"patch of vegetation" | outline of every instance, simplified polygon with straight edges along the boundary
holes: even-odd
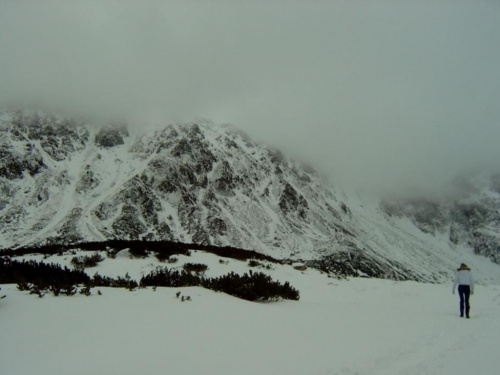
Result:
[[[273,269],[271,265],[269,264],[266,265],[261,262],[258,261],[254,259],[250,259],[248,262],[248,266],[251,267],[261,267],[269,270]]]
[[[171,256],[168,254],[167,254],[160,252],[155,252],[155,256],[159,262],[165,262],[169,260]]]
[[[149,254],[149,252],[147,248],[141,247],[132,247],[129,249],[129,253],[132,257],[137,258],[146,258]]]
[[[127,249],[136,256],[146,256],[153,251],[157,258],[173,263],[179,260],[172,255],[190,255],[190,248],[212,253],[221,257],[247,261],[255,266],[271,268],[269,264],[265,266],[261,261],[281,263],[275,259],[253,251],[234,248],[184,244],[162,241],[155,242],[111,240],[113,241],[84,243],[68,245],[49,245],[33,248],[0,250],[0,271],[0,283],[17,283],[20,290],[27,290],[42,297],[48,292],[58,295],[74,295],[80,289],[81,294],[90,295],[92,287],[115,287],[133,290],[138,287],[156,286],[174,287],[199,286],[229,294],[236,297],[251,301],[274,301],[282,299],[299,300],[299,292],[287,282],[283,284],[272,280],[270,276],[250,271],[249,274],[239,275],[233,272],[217,278],[206,278],[201,275],[208,269],[207,265],[196,263],[186,263],[181,271],[158,268],[142,278],[139,284],[129,276],[113,278],[96,274],[91,278],[82,269],[94,266],[104,259],[97,251],[105,249],[108,256],[113,257],[122,249]],[[17,256],[35,253],[47,255],[68,253],[76,249],[83,251],[94,251],[94,255],[72,258],[73,270],[59,265],[33,261],[16,261],[7,256]],[[219,263],[228,264],[222,258]]]
[[[89,276],[81,270],[72,270],[67,267],[62,268],[59,264],[49,264],[42,262],[37,262],[33,260],[25,261],[27,260],[20,261],[9,259],[10,258],[0,257],[0,284],[15,283],[34,283],[47,286],[54,285],[73,285],[84,284],[90,280]]]
[[[140,281],[140,286],[143,287],[151,286],[174,287],[199,286],[201,285],[201,278],[196,275],[186,271],[171,270],[167,268],[163,268],[159,267],[151,272],[147,275],[143,276]]]
[[[113,278],[96,274],[91,278],[81,270],[74,270],[54,264],[47,264],[43,262],[29,261],[18,261],[4,258],[0,258],[0,284],[17,283],[19,290],[25,290],[42,297],[49,292],[55,295],[73,295],[77,293],[77,287],[81,287],[80,294],[90,295],[90,287],[103,287],[126,288],[130,290],[137,288],[139,284],[127,274],[123,277]],[[205,265],[192,263],[182,271],[159,268],[141,278],[140,286],[144,287],[149,286],[181,287],[190,286],[199,286],[229,294],[236,297],[251,301],[274,301],[282,299],[299,300],[299,292],[287,282],[283,284],[273,281],[271,277],[262,273],[253,273],[238,275],[233,272],[217,278],[205,278],[200,276],[201,271],[209,268]]]
[[[239,275],[233,272],[217,278],[204,278],[192,273],[185,271],[171,270],[167,268],[158,268],[142,278],[139,284],[143,287],[150,286],[179,287],[198,286],[217,291],[226,293],[230,295],[250,301],[266,302],[275,301],[282,299],[297,300],[300,298],[299,292],[286,281],[283,285],[279,282],[273,281],[271,277],[262,273],[254,273],[250,271],[250,274]]]
[[[157,252],[156,251],[155,256],[158,260],[159,261],[163,263],[164,262],[171,264],[177,263],[178,259],[178,257],[176,257],[171,254],[166,253],[162,252]]]
[[[132,290],[138,287],[138,283],[127,274],[123,277],[113,278],[100,276],[96,273],[92,279],[82,270],[72,270],[66,267],[62,268],[59,264],[47,264],[43,262],[29,261],[19,261],[6,258],[0,257],[0,283],[4,284],[15,283],[20,291],[28,291],[41,297],[48,293],[52,293],[56,296],[63,295],[71,296],[77,293],[77,287],[84,287],[84,294],[90,295],[90,288],[100,286],[120,288],[125,288]]]
[[[91,290],[90,286],[86,286],[86,287],[81,288],[79,293],[86,296],[90,296],[91,294]]]
[[[84,242],[69,244],[47,244],[42,246],[0,250],[0,256],[19,256],[36,253],[53,255],[54,254],[61,255],[69,250],[76,249],[83,251],[99,251],[105,249],[109,257],[114,257],[119,250],[128,249],[131,254],[137,254],[142,257],[151,252],[158,254],[165,259],[172,255],[190,255],[190,250],[199,250],[211,253],[222,257],[245,261],[251,259],[262,260],[274,263],[282,263],[282,262],[269,256],[254,251],[231,247],[220,247],[209,245],[181,243],[169,241],[151,241],[129,240],[109,240],[98,242]]]
[[[178,258],[173,256],[170,256],[167,261],[169,264],[173,264],[178,262]]]
[[[196,263],[186,263],[183,265],[183,269],[187,272],[193,272],[197,274],[201,274],[208,270],[208,266],[204,264]]]
[[[97,272],[89,282],[88,285],[92,287],[104,287],[121,288],[125,288],[131,291],[137,288],[139,285],[136,281],[132,279],[128,273],[123,277],[119,276],[117,278],[113,278],[106,276],[101,276]]]
[[[299,300],[300,296],[299,291],[294,288],[287,282],[283,284],[272,280],[270,276],[260,272],[255,273],[251,272],[240,275],[233,272],[223,276],[209,280],[205,283],[205,287],[217,291],[221,291],[236,297],[251,301],[267,302],[281,300],[279,299]]]
[[[116,249],[112,249],[108,247],[106,249],[106,253],[108,258],[115,259],[117,254],[120,251]]]
[[[74,267],[76,269],[82,270],[86,268],[89,268],[97,266],[99,262],[103,261],[105,259],[97,252],[90,256],[81,256],[73,257],[71,261],[71,263]]]

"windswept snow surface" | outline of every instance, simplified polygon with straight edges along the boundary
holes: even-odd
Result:
[[[480,278],[472,299],[472,317],[468,319],[458,318],[458,296],[452,295],[451,284],[426,284],[370,279],[337,280],[311,269],[301,272],[291,266],[273,265],[273,271],[262,268],[253,270],[269,273],[275,280],[288,281],[301,292],[301,301],[283,301],[275,303],[254,303],[200,288],[167,288],[128,290],[101,288],[102,296],[94,289],[91,296],[55,297],[48,295],[41,299],[17,290],[15,285],[1,285],[7,298],[0,301],[0,374],[5,375],[34,374],[44,375],[111,374],[203,374],[336,375],[404,375],[473,373],[483,375],[498,374],[498,339],[500,335],[500,285],[484,285]],[[126,268],[134,279],[159,265],[153,257],[132,261],[124,250],[114,260],[106,259],[98,267],[87,270],[89,274],[124,275]],[[246,263],[233,260],[223,265],[215,255],[195,252],[192,257],[180,256],[175,268],[187,261],[204,263],[210,266],[206,276],[249,271]],[[192,301],[183,302],[175,296],[179,291],[185,296],[191,296]],[[69,257],[59,262],[69,262]]]

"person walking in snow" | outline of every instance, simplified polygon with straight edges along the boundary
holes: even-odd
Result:
[[[470,318],[470,305],[469,301],[470,295],[474,293],[474,281],[472,273],[469,267],[463,262],[458,269],[456,273],[455,278],[453,285],[452,292],[454,295],[458,284],[458,290],[460,301],[460,317],[464,317],[464,307],[465,309],[466,318]]]

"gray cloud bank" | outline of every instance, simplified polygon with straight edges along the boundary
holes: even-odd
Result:
[[[500,169],[500,50],[497,45],[500,32],[500,3],[496,1],[383,1],[135,1],[62,1],[0,1],[0,104],[18,103],[129,118],[137,121],[166,122],[201,117],[237,125],[253,136],[284,149],[330,175],[332,181],[369,190],[391,192],[439,192],[459,173],[482,170],[493,171]]]

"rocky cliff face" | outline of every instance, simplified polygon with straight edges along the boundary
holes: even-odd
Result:
[[[279,258],[296,258],[323,262],[323,266],[349,273],[433,281],[449,277],[454,266],[462,258],[449,249],[451,245],[468,244],[477,252],[496,259],[492,254],[498,254],[497,236],[487,236],[498,222],[498,212],[485,202],[475,206],[446,206],[430,203],[393,206],[387,203],[382,211],[377,204],[339,193],[311,168],[287,159],[278,151],[256,143],[232,126],[217,126],[209,122],[169,125],[159,128],[137,129],[114,125],[93,125],[49,114],[20,111],[0,114],[0,246],[4,248],[45,243],[68,243],[113,239],[166,240],[252,249]],[[408,215],[422,232],[418,236],[395,218]],[[449,241],[435,242],[435,232],[450,231]],[[497,196],[500,183],[496,182]]]
[[[277,151],[262,147],[231,127],[217,127],[210,123],[171,125],[133,136],[123,127],[102,126],[98,127],[45,114],[22,112],[3,113],[0,149],[1,200],[3,247],[38,242],[71,242],[85,240],[118,238],[151,240],[162,239],[220,245],[232,245],[269,251],[276,249],[288,254],[309,241],[309,251],[317,238],[323,239],[324,249],[342,215],[332,189],[322,188],[323,181],[316,173],[286,159]],[[331,204],[310,211],[308,199],[326,199]],[[297,239],[305,233],[305,241]]]
[[[391,215],[409,218],[420,230],[433,236],[445,236],[451,244],[458,245],[462,244],[472,248],[475,254],[485,256],[500,265],[500,175],[494,175],[487,178],[481,178],[469,182],[467,191],[462,192],[461,198],[432,201],[421,199],[417,199],[394,202],[385,201],[381,205],[385,212]]]

